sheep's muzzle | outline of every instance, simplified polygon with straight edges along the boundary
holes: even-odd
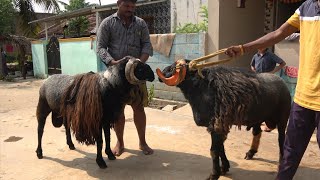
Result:
[[[187,69],[186,68],[186,62],[183,60],[178,60],[176,63],[175,71],[171,77],[166,78],[159,68],[156,69],[156,72],[158,76],[166,85],[171,86],[175,86],[182,82],[185,78]]]

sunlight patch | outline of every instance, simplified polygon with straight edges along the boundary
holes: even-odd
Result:
[[[180,130],[176,130],[169,126],[162,126],[152,125],[148,125],[147,128],[152,128],[159,132],[163,132],[171,134],[177,134],[181,131]]]

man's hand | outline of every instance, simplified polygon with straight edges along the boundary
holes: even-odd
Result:
[[[141,58],[140,56],[140,61],[144,63],[146,63],[147,59],[148,61],[149,55],[150,54],[142,53]]]
[[[232,46],[228,48],[227,49],[225,53],[227,55],[230,57],[237,57],[241,55],[243,55],[244,52],[243,49],[242,45],[238,45],[240,46]]]
[[[256,71],[255,67],[251,66],[251,70],[254,72],[256,72]]]
[[[110,67],[111,66],[118,64],[121,60],[111,60],[109,63]]]

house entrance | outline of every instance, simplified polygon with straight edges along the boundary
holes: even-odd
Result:
[[[48,45],[46,45],[47,54],[48,70],[48,74],[61,74],[61,66],[60,53],[59,42],[57,37],[56,36],[52,36],[49,41]]]

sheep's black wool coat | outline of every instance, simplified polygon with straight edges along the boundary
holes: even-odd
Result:
[[[188,71],[185,80],[177,85],[181,90],[191,106],[193,111],[194,119],[197,125],[209,127],[209,131],[214,130],[219,133],[228,134],[231,125],[239,125],[253,126],[258,121],[262,122],[265,121],[270,128],[275,128],[278,122],[279,116],[281,115],[280,111],[288,111],[290,108],[291,98],[287,86],[281,78],[273,74],[267,73],[256,74],[243,69],[226,67],[222,66],[218,66],[216,67],[203,69],[202,72],[205,78],[201,78],[196,72]],[[166,77],[170,77],[170,68],[168,68],[163,71]]]

